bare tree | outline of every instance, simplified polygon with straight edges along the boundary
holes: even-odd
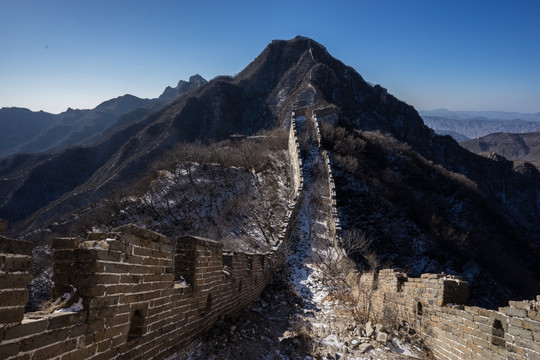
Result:
[[[364,323],[372,319],[372,303],[373,295],[376,290],[376,275],[381,264],[375,253],[370,250],[371,241],[367,238],[363,232],[357,229],[353,229],[346,232],[343,237],[338,238],[337,242],[338,246],[320,243],[316,244],[319,249],[314,253],[315,263],[323,275],[323,281],[337,297],[343,300],[347,304],[352,316],[358,321]],[[367,273],[372,273],[373,277],[360,276]]]

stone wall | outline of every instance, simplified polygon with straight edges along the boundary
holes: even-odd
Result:
[[[535,301],[509,302],[509,306],[501,308],[497,311],[467,306],[468,296],[468,283],[457,276],[438,274],[422,274],[420,278],[409,278],[401,269],[389,269],[361,275],[354,273],[348,275],[347,281],[351,286],[361,306],[370,306],[373,317],[380,320],[389,318],[393,321],[401,322],[414,329],[420,334],[437,359],[540,359],[540,295]],[[332,228],[338,241],[341,232],[341,228],[337,210],[336,196],[330,156],[326,151],[322,150],[328,173],[329,192],[332,200]],[[335,122],[336,109],[328,109],[312,112],[312,119],[315,123],[319,145],[321,140],[319,122],[324,117],[323,121]]]
[[[31,244],[3,238],[1,243],[2,261],[0,311],[0,359],[146,359],[185,355],[186,349],[211,328],[219,316],[232,315],[256,299],[271,279],[280,259],[278,249],[264,254],[255,254],[224,252],[220,243],[191,236],[180,238],[175,246],[168,237],[127,224],[111,233],[90,233],[87,239],[62,238],[54,240],[53,297],[67,301],[58,305],[60,309],[51,313],[40,312],[23,314],[28,297],[26,286],[30,280],[28,273]]]
[[[288,154],[290,166],[290,170],[292,183],[292,190],[291,198],[297,197],[303,188],[302,160],[300,156],[300,148],[298,140],[298,136],[296,124],[294,120],[295,116],[296,116],[294,111],[291,117],[290,126],[288,146]]]
[[[509,302],[509,306],[501,308],[497,311],[475,307],[465,306],[468,298],[468,283],[463,281],[460,277],[441,274],[422,274],[420,278],[409,278],[399,269],[380,270],[377,274],[368,273],[362,275],[352,274],[347,279],[362,300],[362,294],[370,294],[373,312],[376,318],[381,319],[386,316],[392,317],[414,329],[420,334],[437,359],[540,359],[540,295],[535,301]]]
[[[435,358],[441,359],[540,359],[540,297],[535,301],[516,302],[510,301],[509,306],[495,311],[474,307],[465,306],[468,300],[468,283],[457,276],[438,274],[422,274],[420,278],[409,278],[401,269],[390,269],[361,275],[351,274],[347,280],[358,293],[356,298],[365,304],[370,303],[373,316],[378,319],[392,318],[404,323],[417,331],[433,351]],[[336,195],[330,154],[324,150],[320,150],[327,168],[329,192],[332,202],[332,220],[330,225],[338,244],[341,233],[341,226],[337,210]],[[311,113],[310,120],[314,122],[318,142],[321,146],[321,138],[319,126],[320,116],[326,117],[322,121],[334,121],[335,108]]]
[[[28,301],[29,296],[27,286],[31,279],[28,270],[31,261],[30,257],[33,247],[31,243],[22,241],[18,241],[6,238],[0,234],[0,340],[4,334],[3,329],[7,326],[18,323],[23,319],[24,309]]]
[[[342,230],[337,208],[336,191],[335,183],[333,178],[332,165],[330,155],[326,150],[322,149],[321,144],[322,140],[320,130],[320,121],[317,115],[318,111],[315,111],[312,117],[312,122],[313,120],[315,126],[317,139],[320,150],[325,163],[328,180],[328,186],[329,196],[331,200],[331,212],[332,214],[330,223],[330,227],[333,234],[334,239],[338,242]],[[330,112],[326,109],[319,111],[326,115],[331,114],[335,114],[336,109],[332,107]],[[337,247],[337,242],[335,244]]]
[[[339,108],[334,105],[314,110],[313,113],[314,117],[315,117],[319,120],[328,122],[334,125],[336,125],[338,121]]]

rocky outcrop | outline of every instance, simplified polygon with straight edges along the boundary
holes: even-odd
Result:
[[[208,83],[208,81],[198,74],[197,74],[190,77],[188,81],[180,80],[177,85],[177,86],[173,88],[169,86],[165,89],[163,93],[159,96],[158,100],[168,100],[173,99],[181,95],[190,91],[201,87]]]

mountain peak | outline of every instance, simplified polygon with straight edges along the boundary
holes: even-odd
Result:
[[[196,83],[203,84],[207,83],[206,79],[204,79],[201,75],[197,74],[194,75],[193,75],[189,78],[189,82],[192,83]],[[179,83],[180,85],[180,82]]]
[[[323,50],[326,51],[326,49],[323,45],[312,39],[301,35],[297,35],[297,36],[291,39],[287,40],[273,40],[268,46],[288,46],[295,47],[302,50],[306,50],[315,48],[319,50]]]
[[[208,82],[208,81],[198,74],[190,76],[189,81],[180,80],[175,88],[168,86],[164,91],[159,97],[160,100],[168,100],[176,97],[183,94],[188,91],[195,89],[204,85]]]

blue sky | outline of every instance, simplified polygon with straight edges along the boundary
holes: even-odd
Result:
[[[237,73],[258,55],[272,39],[290,39],[297,35],[308,36],[324,45],[332,55],[354,68],[368,81],[382,85],[397,97],[420,109],[446,108],[456,110],[496,110],[530,112],[540,112],[540,1],[444,1],[440,0],[420,1],[411,0],[393,1],[267,1],[165,1],[110,0],[104,1],[0,0],[0,107],[16,106],[53,112],[63,111],[69,106],[75,108],[93,108],[102,101],[128,93],[141,97],[157,97],[165,87],[197,73],[208,79],[217,75]]]

